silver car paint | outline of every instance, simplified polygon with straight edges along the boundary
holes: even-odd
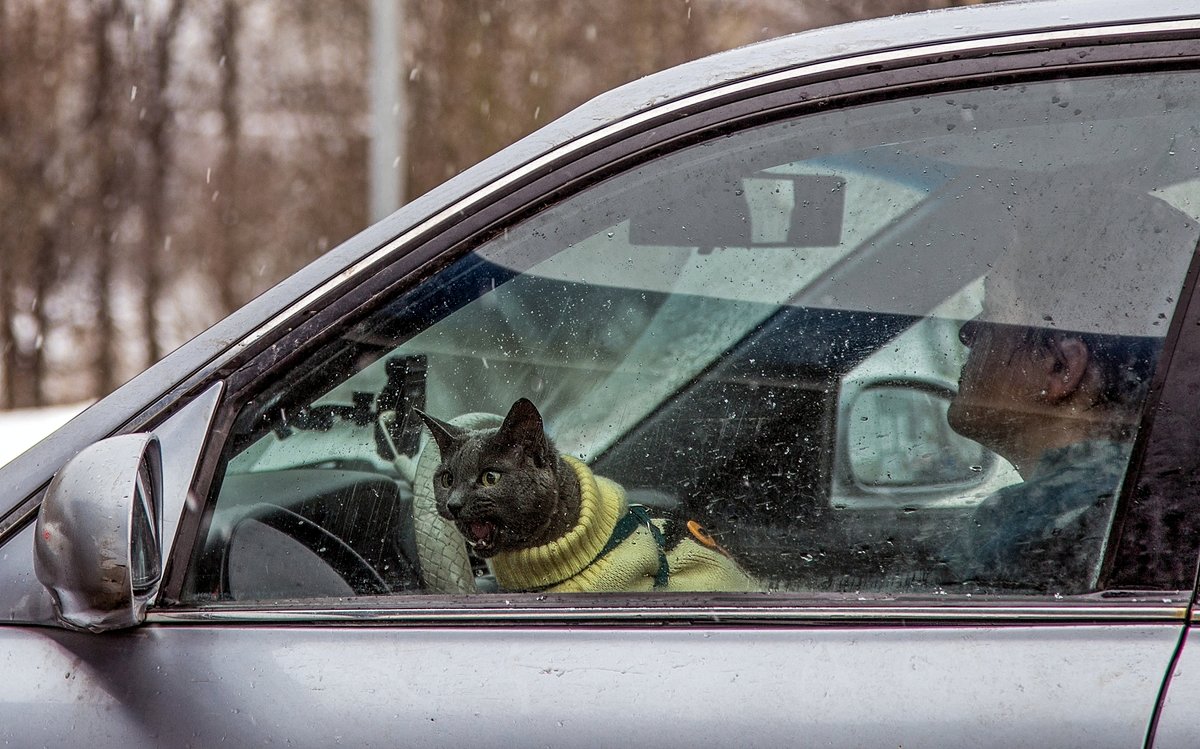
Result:
[[[153,626],[100,636],[45,629],[0,628],[0,721],[0,740],[18,746],[472,746],[824,746],[1127,747],[1140,745],[1179,628],[1150,624],[1109,626],[738,629],[734,628],[455,628]]]
[[[1156,728],[1153,746],[1157,749],[1188,749],[1200,745],[1200,723],[1196,718],[1196,705],[1200,703],[1200,632],[1193,617],[1193,625],[1187,632],[1178,659],[1173,665],[1169,678],[1169,685]]]

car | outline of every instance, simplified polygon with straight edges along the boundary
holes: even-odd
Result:
[[[1190,0],[1050,0],[979,5],[849,24],[767,41],[685,64],[612,90],[491,157],[337,247],[92,406],[0,470],[0,739],[13,746],[513,746],[1194,746],[1199,739],[1200,652],[1193,604],[1200,550],[1200,299],[1195,261],[1200,224],[1200,7]],[[558,450],[623,487],[626,502],[734,563],[755,581],[752,591],[662,588],[567,593],[505,582],[492,555],[465,541],[435,483],[441,457],[420,413],[468,430],[492,429],[521,398],[535,403]]]

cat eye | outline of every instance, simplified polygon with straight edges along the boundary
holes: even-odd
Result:
[[[481,474],[480,479],[480,483],[484,486],[494,486],[500,480],[500,473],[496,471],[490,470]]]
[[[443,473],[438,477],[438,481],[441,486],[442,487],[447,489],[451,488],[453,482],[450,473]]]

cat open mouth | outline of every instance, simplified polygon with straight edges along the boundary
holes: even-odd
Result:
[[[474,550],[479,553],[486,553],[493,550],[495,546],[496,527],[494,523],[484,520],[472,520],[460,524],[463,534]]]

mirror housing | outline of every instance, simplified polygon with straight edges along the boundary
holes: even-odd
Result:
[[[144,621],[147,605],[157,594],[162,575],[161,540],[162,463],[158,439],[152,434],[130,434],[105,439],[84,449],[61,468],[47,489],[37,516],[34,554],[36,576],[52,595],[58,621],[70,628],[97,632],[134,626]]]
[[[948,425],[946,414],[955,392],[938,384],[916,380],[893,380],[869,383],[854,396],[846,418],[846,469],[852,484],[864,491],[887,491],[899,493],[925,493],[942,489],[962,490],[985,483],[995,459],[981,444],[957,434]]]

